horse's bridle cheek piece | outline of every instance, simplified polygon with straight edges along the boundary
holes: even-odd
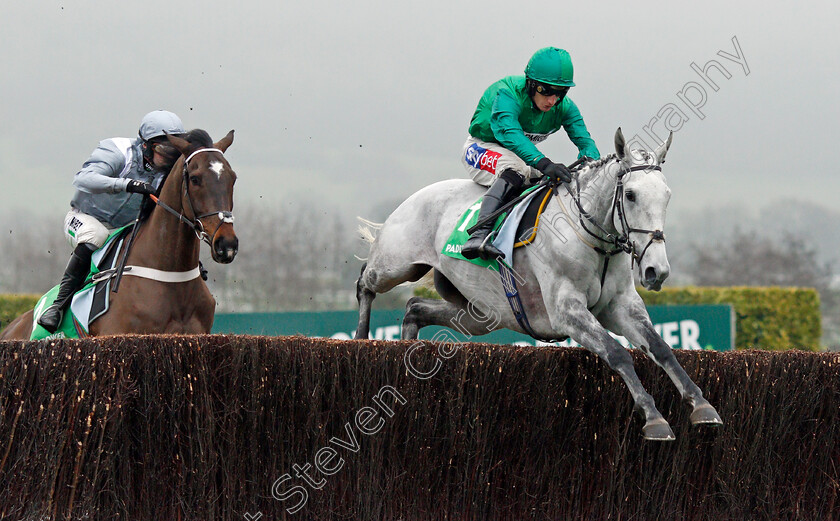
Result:
[[[663,230],[651,230],[636,228],[632,228],[627,221],[626,214],[624,207],[624,184],[623,179],[624,175],[634,171],[647,171],[656,170],[661,171],[661,167],[657,165],[639,165],[627,169],[623,171],[617,176],[617,180],[614,200],[612,220],[615,222],[615,214],[617,213],[621,230],[621,234],[617,239],[616,245],[623,249],[625,252],[631,255],[631,268],[634,262],[640,266],[643,258],[648,249],[654,241],[665,242],[665,236]],[[638,247],[631,237],[631,233],[643,233],[651,236],[641,253],[638,253]]]
[[[613,249],[609,250],[596,246],[590,245],[598,253],[604,256],[605,260],[601,276],[601,286],[603,287],[610,258],[619,253],[628,253],[631,257],[631,270],[634,264],[641,264],[643,258],[651,244],[655,241],[665,241],[665,236],[663,230],[648,230],[631,227],[627,221],[624,209],[624,176],[635,171],[661,170],[660,165],[637,165],[623,170],[616,175],[616,183],[610,219],[616,230],[616,234],[611,233],[593,219],[583,207],[578,194],[573,191],[568,184],[564,183],[567,191],[579,210],[580,214],[579,221],[583,230],[593,237],[607,244],[612,245]],[[637,253],[638,248],[631,238],[631,233],[642,233],[649,234],[651,238],[642,250],[641,254]],[[605,235],[600,237],[596,232],[589,229],[587,222]],[[555,184],[552,188],[555,192],[555,196],[559,197]],[[617,214],[619,226],[615,226]]]
[[[185,194],[189,211],[194,217],[188,218],[181,213],[179,217],[182,221],[190,225],[193,229],[199,239],[212,246],[212,242],[222,225],[226,223],[234,224],[234,217],[232,211],[211,211],[197,216],[193,206],[189,189],[188,174],[188,169],[189,161],[196,155],[203,152],[216,152],[223,154],[221,150],[214,148],[201,148],[191,153],[186,159],[184,163],[182,183],[184,187],[182,198]],[[205,229],[202,219],[206,218],[212,216],[217,216],[220,222],[212,234],[208,234]],[[185,206],[182,200],[182,207]]]

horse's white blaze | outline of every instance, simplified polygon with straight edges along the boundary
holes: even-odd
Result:
[[[224,166],[220,161],[212,161],[209,166],[209,167],[212,171],[216,173],[217,176],[220,180]]]

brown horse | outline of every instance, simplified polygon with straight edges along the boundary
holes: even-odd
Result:
[[[123,273],[118,292],[111,292],[109,311],[90,324],[90,335],[107,335],[133,333],[210,333],[214,318],[215,300],[199,274],[199,258],[201,242],[205,241],[210,245],[213,260],[220,263],[231,263],[238,250],[238,241],[233,228],[233,191],[236,175],[223,154],[233,141],[233,130],[215,144],[204,130],[195,129],[182,138],[168,136],[169,141],[182,154],[163,183],[159,198],[151,196],[156,205],[146,220],[141,223],[126,260],[131,269]],[[0,335],[0,339],[30,339],[33,323],[33,309],[14,319]]]

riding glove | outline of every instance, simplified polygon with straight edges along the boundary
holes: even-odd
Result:
[[[127,183],[125,190],[127,192],[134,193],[138,193],[148,195],[154,195],[156,192],[155,188],[151,185],[147,183],[140,181],[132,179]]]
[[[536,165],[536,169],[543,173],[544,175],[556,180],[567,183],[571,181],[571,172],[565,165],[553,162],[546,157],[543,157]]]

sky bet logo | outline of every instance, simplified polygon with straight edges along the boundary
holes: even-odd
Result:
[[[473,144],[467,149],[465,158],[467,163],[474,168],[495,174],[498,160],[501,156],[501,154],[497,152],[491,151],[481,147],[476,144]]]

